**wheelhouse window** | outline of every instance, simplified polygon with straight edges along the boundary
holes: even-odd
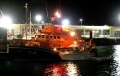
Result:
[[[41,38],[41,35],[38,35],[38,38]]]
[[[49,37],[52,39],[52,36]]]
[[[42,35],[42,38],[44,38],[44,35]]]
[[[58,46],[60,47],[60,43]]]
[[[35,38],[38,38],[37,34],[36,36],[35,34]]]
[[[55,47],[55,44],[53,44],[53,47]]]
[[[48,35],[46,35],[46,38],[48,38]]]
[[[56,39],[56,36],[54,36],[54,39]]]
[[[60,36],[57,36],[57,39],[60,39]]]

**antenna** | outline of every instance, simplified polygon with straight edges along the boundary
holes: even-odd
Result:
[[[31,10],[30,12],[30,37],[31,35]]]
[[[60,8],[60,0],[59,1],[59,10]]]
[[[60,4],[60,0],[59,1],[59,12],[61,16],[61,12]],[[62,15],[59,20],[59,24],[61,21],[62,17]]]
[[[45,3],[46,7],[46,11],[47,17],[48,23],[49,21],[48,12],[48,8],[47,3]]]
[[[47,16],[48,18],[48,13],[47,2],[46,4],[46,10]]]
[[[0,12],[2,16],[3,18],[4,16],[1,10],[0,11]]]
[[[27,16],[28,6],[27,1],[24,7],[26,8],[26,25],[27,23]]]
[[[60,0],[59,1],[59,9],[61,15],[61,13],[60,2]]]

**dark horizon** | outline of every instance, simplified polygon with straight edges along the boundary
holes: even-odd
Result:
[[[70,20],[70,24],[75,25],[80,25],[80,18],[84,19],[83,20],[82,24],[85,25],[105,25],[116,26],[120,25],[119,16],[120,11],[119,9],[120,5],[120,1],[119,0],[113,1],[102,1],[104,0],[98,1],[92,1],[94,0],[89,1],[85,0],[86,1],[70,0],[38,0],[28,0],[24,1],[12,0],[1,0],[0,3],[0,10],[2,10],[3,14],[11,17],[13,21],[13,23],[25,23],[26,19],[26,11],[25,6],[24,8],[26,1],[28,4],[28,18],[29,16],[30,10],[31,12],[32,23],[37,23],[37,21],[35,19],[36,14],[41,14],[45,23],[48,22],[46,10],[46,5],[45,5],[47,2],[47,9],[49,14],[49,18],[54,16],[55,12],[59,7],[60,6],[62,17],[62,19],[64,19],[66,18]]]

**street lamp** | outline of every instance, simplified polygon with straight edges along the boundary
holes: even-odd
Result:
[[[82,27],[82,21],[84,20],[80,19],[81,25]]]
[[[38,16],[37,14],[36,19],[38,21],[38,25],[39,23],[42,18],[39,14]]]

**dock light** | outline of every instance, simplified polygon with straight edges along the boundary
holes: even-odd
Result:
[[[69,24],[69,20],[66,19],[62,21],[63,26],[64,25],[68,25]]]
[[[62,22],[62,26],[63,28],[67,28],[69,24],[69,20],[68,19],[64,19]]]
[[[77,44],[76,40],[75,42],[74,40],[74,44]]]
[[[70,34],[71,36],[75,36],[75,32],[73,30]]]
[[[61,16],[59,12],[56,12],[55,14],[59,19]]]
[[[55,51],[57,51],[57,48],[52,49]]]
[[[8,17],[3,17],[1,20],[1,24],[11,24],[11,19]]]
[[[42,18],[39,14],[38,16],[37,14],[36,19],[38,21],[38,25],[41,20]]]
[[[10,25],[12,22],[10,18],[5,16],[6,17],[2,17],[0,21],[1,22],[1,26],[6,28],[10,28],[11,26]]]

